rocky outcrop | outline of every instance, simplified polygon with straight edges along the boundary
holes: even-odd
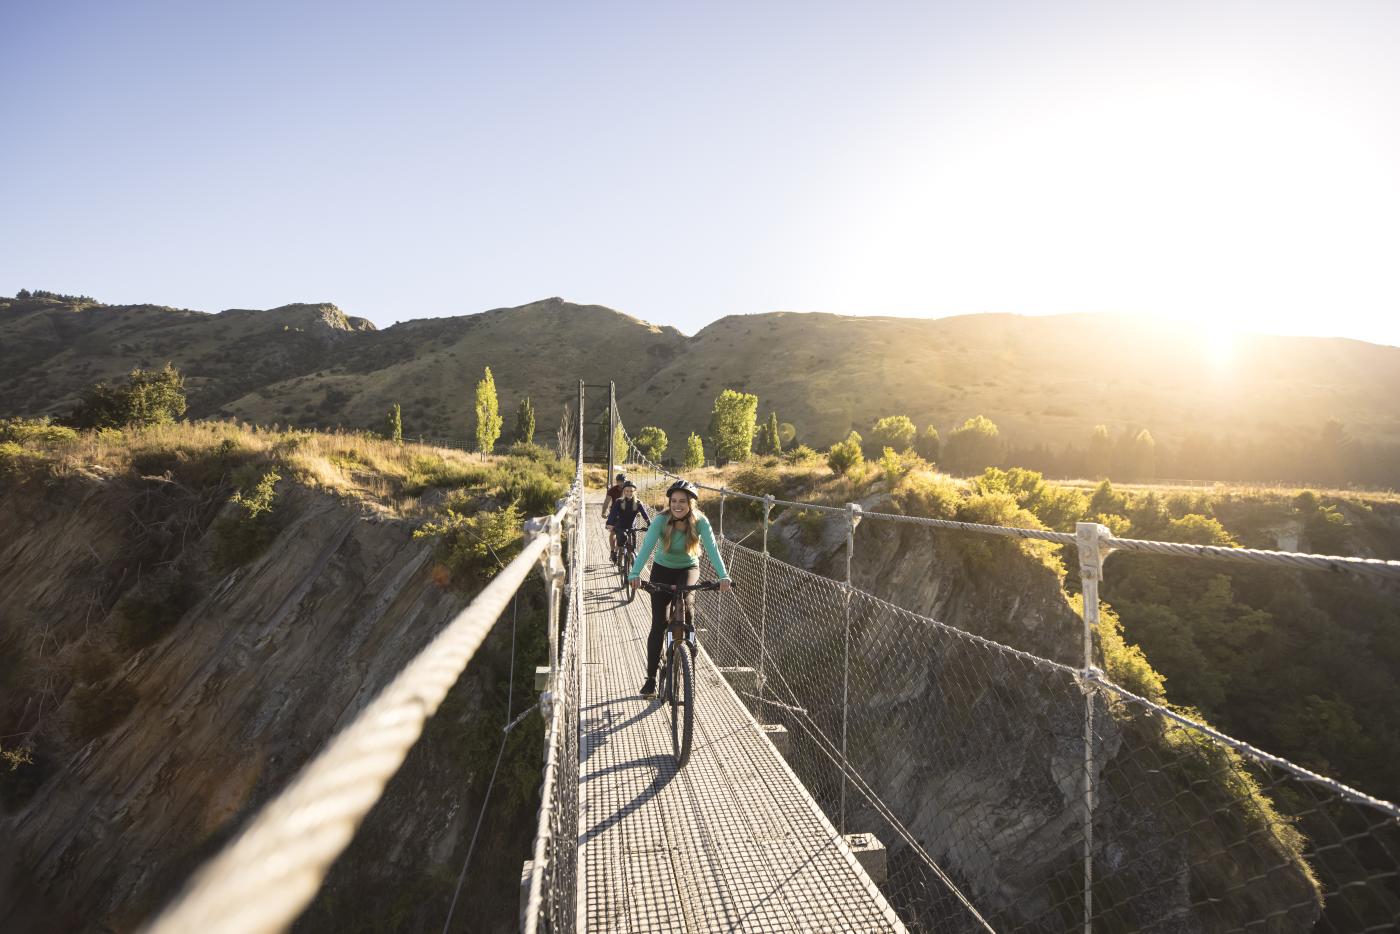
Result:
[[[282,496],[283,530],[259,558],[229,574],[212,571],[212,512],[187,511],[187,497],[161,490],[169,509],[126,509],[159,479],[133,480],[93,476],[0,491],[0,592],[6,594],[0,644],[23,662],[0,679],[0,715],[34,728],[33,697],[46,704],[32,770],[37,787],[8,796],[0,825],[0,929],[128,931],[161,905],[199,862],[212,853],[385,684],[466,603],[466,595],[435,584],[429,543],[412,539],[412,524],[304,488],[292,487]],[[331,887],[302,923],[306,930],[345,930],[393,915],[399,930],[440,927],[496,750],[511,659],[509,626],[492,635],[363,829],[375,846],[355,849],[337,865]],[[515,881],[534,826],[528,763],[539,761],[538,731],[512,748],[526,788],[499,788],[456,929],[507,929],[514,909],[492,894]],[[189,607],[150,645],[128,654],[113,634],[110,608],[137,586],[134,570],[161,522],[177,535],[169,559],[190,581]],[[522,654],[539,621],[526,602],[519,617]],[[400,904],[404,889],[414,894],[411,910]],[[47,683],[35,684],[27,675],[47,671]]]

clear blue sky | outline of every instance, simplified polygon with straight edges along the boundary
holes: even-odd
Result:
[[[90,2],[3,0],[0,5],[0,200],[0,294],[30,287],[211,310],[327,300],[383,326],[407,318],[470,313],[553,295],[606,305],[692,333],[721,315],[784,309],[935,316],[976,312],[1130,311],[1167,315],[1222,328],[1342,335],[1400,345],[1400,2],[1010,3],[320,3]]]

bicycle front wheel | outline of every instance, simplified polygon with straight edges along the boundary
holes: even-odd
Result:
[[[631,587],[628,581],[628,572],[635,558],[634,554],[629,552],[626,556],[625,564],[622,570],[622,577],[625,594],[625,602],[630,603],[635,599],[636,594],[636,590]]]
[[[684,767],[691,752],[694,718],[693,661],[689,644],[683,643],[674,649],[669,690],[671,710],[673,749],[679,767]]]

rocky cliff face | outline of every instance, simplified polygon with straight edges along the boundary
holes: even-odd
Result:
[[[204,496],[166,478],[127,479],[92,475],[0,486],[0,655],[0,723],[7,734],[38,729],[33,761],[6,778],[0,828],[0,929],[131,931],[372,697],[466,603],[466,595],[435,585],[430,544],[412,539],[410,523],[297,486],[282,494],[283,529],[258,559],[228,574],[213,569],[211,524],[224,499]],[[364,827],[355,848],[339,862],[321,899],[300,923],[305,930],[440,929],[495,755],[511,666],[510,618],[491,636]],[[511,929],[518,872],[532,834],[540,732],[529,723],[512,745],[454,929]],[[136,649],[112,607],[164,573],[161,594],[185,608],[154,641]],[[526,599],[519,615],[520,669],[528,669],[542,637],[536,606]]]
[[[1081,924],[1085,699],[1073,675],[927,624],[898,606],[1015,649],[1078,668],[1083,621],[1068,601],[1052,563],[1010,540],[986,540],[889,522],[866,521],[857,529],[852,583],[891,604],[857,595],[851,602],[848,741],[851,759],[891,811],[1001,930],[1060,931]],[[1093,767],[1096,791],[1094,826],[1096,930],[1223,931],[1270,914],[1264,930],[1310,931],[1321,906],[1309,871],[1270,830],[1230,764],[1187,743],[1159,718],[1099,694],[1094,705]],[[770,568],[767,591],[769,648],[818,725],[832,740],[841,735],[843,632],[839,589]],[[955,917],[959,912],[887,823],[854,789],[848,789],[849,828],[875,832],[891,848],[892,880],[887,891],[908,910]],[[771,533],[784,560],[840,581],[845,575],[845,521],[838,518],[817,525],[783,517]],[[840,776],[794,721],[795,767],[831,813],[839,807]],[[884,496],[863,504],[867,510],[894,511]],[[791,718],[767,707],[767,720]],[[758,568],[749,568],[741,579],[756,580]]]

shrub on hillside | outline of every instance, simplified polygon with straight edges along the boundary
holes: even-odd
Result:
[[[929,470],[931,466],[911,450],[897,451],[893,448],[886,446],[883,451],[880,463],[880,467],[891,490],[909,473],[916,470]]]
[[[1196,514],[1192,514],[1170,521],[1165,538],[1169,541],[1211,546],[1238,547],[1238,544],[1217,519]]]
[[[913,447],[917,434],[916,425],[905,415],[892,415],[881,418],[873,425],[869,441],[872,453],[881,451],[888,446],[898,452],[906,451]]]
[[[523,514],[513,502],[497,510],[484,510],[468,516],[449,508],[440,520],[428,523],[413,533],[415,538],[439,537],[435,555],[447,570],[454,585],[468,589],[478,582],[492,577],[518,552],[522,539]]]
[[[910,515],[941,519],[954,519],[962,499],[962,493],[957,483],[949,477],[929,471],[915,471],[906,476],[893,492],[894,501],[900,512]]]
[[[263,474],[256,482],[236,491],[230,500],[231,510],[215,521],[215,560],[227,569],[247,563],[261,553],[276,536],[279,530],[274,511],[276,496],[275,486],[282,476],[273,468]]]
[[[75,441],[78,436],[77,431],[70,427],[54,424],[47,418],[36,419],[16,418],[0,419],[0,442],[11,442],[21,445],[47,445]]]
[[[804,444],[800,444],[785,452],[782,459],[793,466],[810,466],[820,463],[822,458],[821,453]]]
[[[846,440],[832,445],[827,456],[827,462],[830,469],[837,475],[846,475],[861,467],[864,462],[864,456],[861,447],[861,437],[858,432],[852,430]]]
[[[69,425],[78,428],[105,428],[144,427],[171,422],[184,415],[186,408],[183,376],[168,363],[162,371],[132,370],[124,385],[112,386],[99,382],[88,389],[79,403],[65,418]]]

